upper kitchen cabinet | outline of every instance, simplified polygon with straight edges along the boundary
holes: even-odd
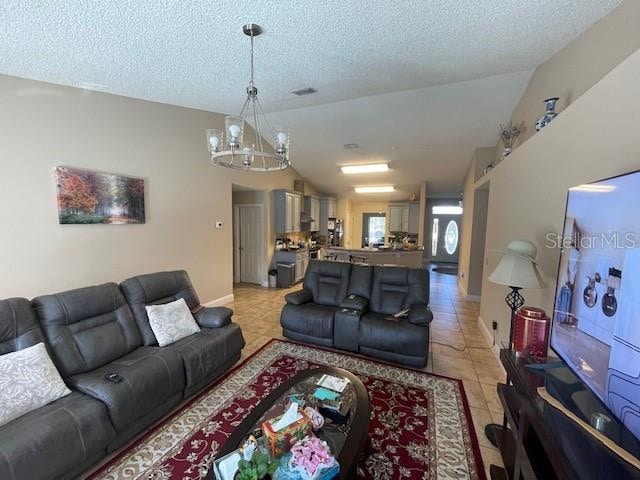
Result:
[[[274,190],[275,206],[275,229],[277,234],[292,233],[301,231],[302,197],[300,194],[284,190]]]
[[[389,232],[409,232],[409,204],[405,203],[400,204],[389,204]]]
[[[304,197],[305,204],[304,207],[304,212],[310,217],[309,226],[309,231],[313,232],[317,232],[319,230],[320,220],[320,199],[317,197],[308,195]]]

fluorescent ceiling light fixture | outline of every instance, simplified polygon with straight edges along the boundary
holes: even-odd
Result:
[[[586,184],[570,188],[569,190],[573,191],[590,192],[601,193],[605,193],[610,192],[616,189],[616,186],[612,185],[601,185]]]
[[[352,165],[346,166],[341,166],[342,173],[347,174],[374,173],[377,172],[384,172],[388,171],[388,163],[380,163],[378,164]]]
[[[433,214],[442,215],[459,215],[463,213],[463,208],[460,206],[435,206],[431,209]]]
[[[375,186],[355,187],[354,189],[356,193],[387,193],[395,191],[394,187],[389,185],[384,186]]]

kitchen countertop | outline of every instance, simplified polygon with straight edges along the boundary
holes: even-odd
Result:
[[[418,252],[422,253],[424,250],[423,248],[411,249],[405,249],[395,250],[392,248],[382,248],[384,249],[376,248],[350,248],[348,249],[344,247],[322,247],[328,250],[338,250],[344,252],[374,253],[403,253]]]

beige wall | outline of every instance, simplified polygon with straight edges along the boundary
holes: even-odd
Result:
[[[512,116],[513,125],[524,125],[525,129],[518,139],[518,145],[522,143],[535,134],[535,122],[544,112],[543,99],[555,96],[560,97],[557,111],[560,112],[577,99],[629,55],[640,47],[640,0],[625,0],[614,10],[536,69],[523,95]],[[606,114],[606,105],[603,105],[601,115]],[[498,156],[502,151],[502,145],[498,145]]]
[[[223,128],[223,115],[9,77],[0,76],[0,208],[1,239],[0,260],[0,297],[36,295],[108,281],[119,281],[131,275],[168,269],[184,268],[189,272],[203,303],[232,293],[232,183],[256,189],[292,188],[295,170],[266,174],[237,172],[210,165],[205,140],[205,128]],[[146,181],[147,224],[143,225],[58,225],[53,169],[57,164],[143,177]],[[214,228],[217,220],[223,221],[223,229]]]
[[[640,168],[640,143],[637,138],[640,121],[640,49],[614,69],[570,106],[549,126],[522,145],[492,171],[489,204],[489,212],[485,252],[488,262],[485,272],[481,305],[481,318],[488,326],[493,319],[499,322],[498,338],[504,342],[508,335],[509,311],[503,299],[508,289],[487,282],[486,277],[495,267],[500,257],[499,253],[511,239],[527,239],[536,243],[539,249],[538,260],[549,286],[544,290],[523,290],[527,304],[540,306],[548,312],[553,311],[555,279],[558,265],[559,250],[545,248],[546,233],[562,231],[567,189],[572,186],[635,170]]]

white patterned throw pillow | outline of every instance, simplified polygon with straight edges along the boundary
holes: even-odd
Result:
[[[39,343],[30,347],[9,353],[0,356],[0,427],[21,416],[48,404],[71,393],[65,384],[47,352],[44,343]]]
[[[200,329],[184,299],[180,299],[166,304],[145,306],[149,320],[150,326],[157,340],[160,347],[166,346],[192,334],[199,332]]]

